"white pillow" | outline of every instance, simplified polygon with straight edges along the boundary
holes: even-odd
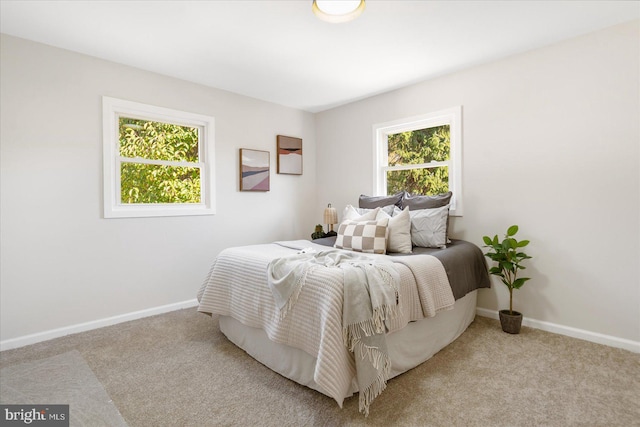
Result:
[[[366,253],[385,254],[386,252],[388,229],[388,221],[387,217],[379,220],[359,221],[346,220],[341,223],[338,229],[337,237],[334,246],[338,248]]]
[[[415,210],[409,211],[411,222],[411,238],[413,245],[421,247],[440,248],[445,248],[447,243],[447,225],[449,210],[449,205],[438,208]]]
[[[404,253],[412,253],[411,226],[410,212],[408,207],[401,211],[398,207],[395,207],[392,218],[383,210],[379,211],[376,219],[380,219],[385,217],[389,218],[388,228],[389,230],[389,234],[387,242],[387,252]]]
[[[380,208],[376,208],[367,212],[363,214],[359,213],[352,205],[347,205],[344,210],[343,215],[342,221],[352,220],[357,221],[362,221],[375,220]]]

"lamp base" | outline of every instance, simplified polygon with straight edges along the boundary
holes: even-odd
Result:
[[[337,236],[337,233],[335,231],[331,230],[330,231],[326,233],[325,237],[328,237]]]

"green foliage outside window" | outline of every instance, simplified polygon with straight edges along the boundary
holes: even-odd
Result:
[[[411,165],[422,165],[432,162],[448,161],[450,154],[450,129],[449,125],[440,126],[388,135],[388,166]],[[416,167],[415,169],[387,171],[387,194],[393,194],[404,190],[416,194],[433,195],[449,191],[449,172],[447,166],[438,166],[434,167]]]
[[[134,203],[201,203],[200,177],[201,169],[196,167],[159,164],[151,164],[123,161],[121,165],[121,202],[129,204]],[[157,161],[163,161],[195,163],[199,161],[199,139],[198,128],[129,118],[119,118],[119,153],[121,157],[133,159],[138,158]]]

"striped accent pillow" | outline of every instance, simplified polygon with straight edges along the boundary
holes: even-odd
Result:
[[[344,221],[339,225],[336,241],[334,246],[338,248],[366,253],[382,254],[386,253],[388,230],[388,224],[389,218],[383,218],[378,220],[362,221],[356,221],[350,220]]]

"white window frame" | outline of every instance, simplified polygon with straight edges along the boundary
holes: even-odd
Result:
[[[456,106],[439,111],[379,124],[373,125],[374,143],[374,183],[373,187],[376,195],[387,195],[387,171],[394,170],[403,170],[427,167],[447,166],[449,173],[449,188],[453,194],[450,207],[450,216],[463,216],[462,167],[462,106]],[[448,161],[422,164],[395,166],[388,166],[388,135],[434,127],[444,125],[450,125],[450,157]]]
[[[104,218],[122,218],[200,215],[215,215],[214,144],[214,117],[186,112],[103,96],[103,178]],[[200,168],[201,203],[121,204],[120,172],[123,159],[119,155],[119,117],[124,117],[175,124],[182,126],[197,127],[199,131],[199,163],[169,162],[165,164]],[[149,163],[146,159],[136,158],[135,163]]]

